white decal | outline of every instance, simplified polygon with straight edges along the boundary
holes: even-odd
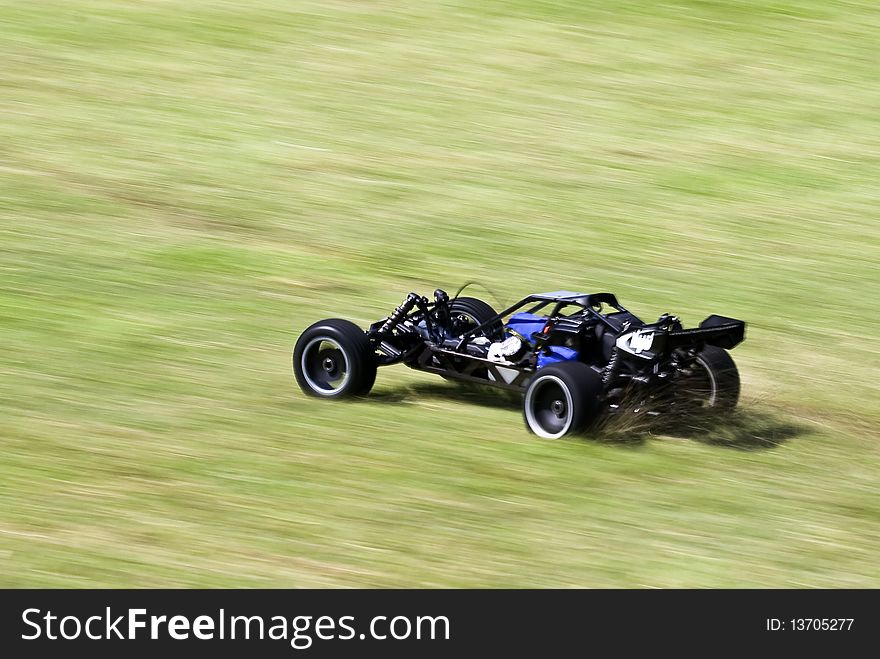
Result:
[[[638,330],[630,334],[624,336],[618,339],[618,346],[634,354],[639,355],[643,352],[651,349],[654,339],[655,333],[650,330]]]
[[[649,350],[653,344],[654,336],[653,332],[636,331],[631,337],[630,342],[630,346],[636,354],[638,354],[645,350]]]

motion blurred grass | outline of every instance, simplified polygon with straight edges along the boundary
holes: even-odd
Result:
[[[879,586],[878,311],[880,131],[879,11],[874,2],[777,1],[573,2],[144,1],[0,1],[0,586]],[[525,434],[516,402],[469,392],[398,366],[381,373],[372,399],[347,405],[307,401],[294,387],[288,356],[298,332],[318,318],[343,315],[363,324],[383,317],[410,290],[454,289],[469,278],[486,284],[472,292],[497,305],[532,291],[560,288],[610,290],[645,318],[674,311],[692,325],[713,311],[749,321],[748,341],[734,352],[744,378],[744,407],[729,426],[647,438],[624,432],[580,440],[545,442]]]

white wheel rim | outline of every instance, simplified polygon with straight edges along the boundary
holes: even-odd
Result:
[[[351,365],[347,354],[337,340],[327,336],[318,336],[311,340],[303,349],[300,360],[301,371],[308,386],[318,395],[330,397],[338,395],[344,391],[351,376]],[[318,382],[310,372],[313,368],[309,361],[315,351],[320,352],[322,344],[328,344],[341,354],[344,362],[344,375],[337,381],[333,381],[332,386],[327,382]]]
[[[714,407],[717,399],[717,382],[713,371],[701,355],[697,355],[697,361],[703,368],[706,373],[707,373],[710,385],[710,390],[709,395],[706,401],[706,405],[709,407]]]
[[[524,402],[525,416],[530,429],[538,436],[547,439],[557,439],[565,435],[570,428],[573,420],[573,401],[571,393],[568,387],[559,377],[552,375],[544,375],[537,378],[528,389]],[[545,385],[552,383],[558,385],[564,394],[566,401],[567,417],[561,430],[555,433],[544,430],[534,411],[535,396]]]

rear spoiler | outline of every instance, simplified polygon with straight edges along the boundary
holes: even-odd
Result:
[[[745,334],[745,322],[740,320],[717,315],[709,315],[697,328],[672,331],[668,333],[669,347],[673,348],[688,347],[694,347],[704,344],[711,345],[730,350],[744,340]]]

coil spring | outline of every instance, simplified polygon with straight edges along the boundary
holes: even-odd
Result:
[[[612,351],[611,357],[602,374],[602,381],[604,386],[607,390],[617,377],[620,365],[621,357],[619,349],[615,346]]]
[[[380,329],[380,333],[387,333],[392,331],[399,323],[403,321],[407,314],[414,308],[420,297],[417,293],[411,292],[400,306],[397,307],[387,319]]]

